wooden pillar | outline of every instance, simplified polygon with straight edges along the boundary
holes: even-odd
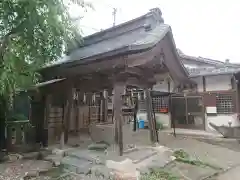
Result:
[[[235,112],[238,113],[239,113],[239,94],[238,81],[235,76],[236,75],[233,75],[232,80],[232,86],[235,94],[234,98],[235,96],[235,101],[234,99],[235,102],[235,107],[236,105],[235,109]]]
[[[150,135],[150,139],[153,144],[157,142],[157,136],[156,129],[153,117],[153,112],[152,101],[149,89],[147,88],[144,89],[144,90],[146,98],[146,105],[147,115],[149,127]]]
[[[50,115],[50,111],[52,102],[52,95],[46,95],[45,104],[45,109],[44,124],[44,131],[47,132],[46,136],[44,136],[48,139],[45,139],[45,144],[43,141],[43,146],[47,146],[48,140],[50,138],[48,134],[49,134],[48,131],[48,124]]]
[[[133,102],[134,106],[134,118],[133,131],[136,131],[137,129],[137,119],[138,105],[138,98],[136,97],[134,97],[134,104]]]
[[[67,96],[64,108],[64,121],[63,125],[61,139],[63,134],[64,139],[64,143],[67,143],[68,142],[68,138],[69,128],[70,124],[71,112],[73,105],[73,96],[74,90],[71,85],[69,90],[66,95]]]
[[[122,125],[122,94],[123,96],[125,86],[124,83],[120,82],[116,82],[114,85],[114,91],[113,104],[114,122],[115,132],[114,130],[115,143],[118,144],[119,151],[119,155],[122,156],[123,154],[123,142]]]
[[[202,77],[203,87],[203,92],[206,92],[206,80],[205,76]]]
[[[45,96],[46,97],[45,100],[45,109],[44,124],[44,128],[48,128],[49,115],[50,111],[52,98],[50,94]]]
[[[76,91],[75,92],[76,98],[75,96],[76,99],[74,104],[75,112],[75,132],[78,137],[79,133],[79,112],[80,100],[79,93],[80,92]]]
[[[105,90],[103,92],[103,121],[106,122],[108,121],[108,92],[109,91]]]

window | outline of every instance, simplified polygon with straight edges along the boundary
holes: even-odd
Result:
[[[153,106],[154,112],[160,112],[161,109],[168,109],[169,103],[169,97],[167,96],[158,96],[160,97],[155,97],[152,99],[153,103]]]
[[[167,96],[159,96],[157,97],[153,97],[152,100],[153,108],[154,112],[158,112],[158,113],[162,111],[162,110],[166,110],[166,112],[164,111],[166,113],[168,112],[169,102],[169,97]],[[138,103],[138,107],[139,111],[144,112],[146,111],[146,100],[139,100]]]
[[[231,94],[218,94],[216,97],[216,101],[217,113],[220,114],[229,114],[234,112],[234,109],[233,98]]]

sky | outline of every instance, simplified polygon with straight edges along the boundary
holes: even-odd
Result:
[[[101,30],[111,27],[113,24],[113,8],[117,8],[116,21],[116,25],[147,13],[152,8],[157,7],[161,9],[165,23],[170,25],[172,28],[173,34],[177,48],[187,55],[198,56],[224,61],[229,58],[230,62],[240,63],[240,0],[160,0],[87,0],[94,6],[94,10],[88,10],[85,14],[80,11],[79,7],[75,6],[71,8],[71,13],[73,17],[78,16],[81,12],[84,18],[76,23],[82,30],[83,35],[88,35]]]

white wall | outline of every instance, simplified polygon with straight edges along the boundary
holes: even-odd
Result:
[[[231,80],[232,75],[220,75],[216,76],[206,76],[205,79],[206,87],[206,91],[217,91],[228,90],[232,89]],[[203,81],[202,77],[195,77],[190,79],[194,80],[197,84],[198,88],[198,92],[203,92]]]
[[[205,79],[206,87],[206,91],[217,91],[228,90],[232,89],[231,80],[232,75],[220,75],[216,76],[206,76]],[[153,86],[153,90],[165,92],[168,92],[168,82],[167,78],[163,79],[157,79],[157,83]],[[198,92],[203,92],[203,78],[201,77],[193,77],[195,78],[190,78],[197,83],[197,88]],[[174,83],[170,78],[170,92],[172,92],[174,88]]]
[[[224,90],[228,90],[232,89],[231,81],[231,77],[233,76],[229,75],[219,75],[217,76],[208,76],[204,79],[206,79],[206,91],[215,91]]]
[[[156,120],[161,122],[162,123],[164,127],[169,128],[171,127],[170,115],[169,114],[159,113],[155,113]],[[145,121],[145,123],[148,123],[147,117],[147,113],[145,112],[139,112],[141,113],[137,113],[137,119],[140,120],[140,119]]]
[[[232,114],[228,115],[224,115],[210,116],[206,116],[206,130],[209,131],[215,131],[209,124],[210,122],[218,126],[229,126],[228,122],[230,121],[232,122],[231,126],[233,127],[240,126],[240,123],[237,117],[237,114]]]
[[[190,78],[197,83],[197,91],[199,92],[203,92],[203,78],[201,77],[197,77],[193,78]]]
[[[168,82],[166,81],[159,81],[153,86],[153,90],[155,91],[168,92]],[[170,84],[170,89],[172,89],[171,86]]]
[[[168,80],[170,83],[170,92],[172,92],[174,88],[174,83],[172,79],[170,77],[169,73],[165,73],[167,74],[157,74],[156,73],[155,78],[157,82],[153,87],[153,90],[158,91],[164,92],[168,92]]]

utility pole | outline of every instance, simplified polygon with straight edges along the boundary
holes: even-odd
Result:
[[[113,8],[113,14],[112,12],[113,18],[113,28],[115,26],[116,22],[116,20],[117,8]]]

